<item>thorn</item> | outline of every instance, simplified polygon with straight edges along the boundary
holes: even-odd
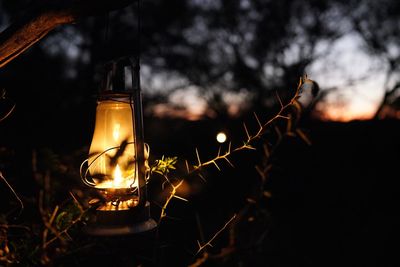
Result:
[[[284,107],[281,99],[278,93],[278,91],[274,91],[276,92],[276,95],[282,109]]]
[[[248,139],[249,141],[250,137],[250,136],[245,123],[243,123],[244,128]]]
[[[217,163],[215,163],[217,162],[213,160],[212,162],[216,167],[220,172],[221,170]]]
[[[190,173],[190,170],[189,165],[187,160],[185,160],[186,167],[187,171],[187,173]]]
[[[227,157],[224,157],[224,158],[232,168],[236,168],[235,167],[230,161]]]
[[[244,143],[243,148],[246,149],[252,150],[256,150],[257,149],[252,146],[246,143]]]
[[[196,153],[199,165],[198,165],[200,168],[201,164],[201,163],[198,150],[196,147],[195,151],[196,149]]]
[[[173,197],[174,197],[183,201],[188,202],[188,200],[182,197],[178,196],[174,194]]]
[[[255,112],[253,113],[255,117],[260,128],[262,128],[262,125],[256,113]]]
[[[167,182],[172,185],[172,183],[168,177],[168,176],[164,174],[162,175],[166,181]]]
[[[199,173],[198,176],[206,183],[207,182],[205,178]]]
[[[291,119],[289,117],[281,115],[277,115],[276,117],[278,118],[282,118],[287,120]]]

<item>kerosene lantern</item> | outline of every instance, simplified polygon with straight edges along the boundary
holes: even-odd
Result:
[[[98,191],[101,199],[86,228],[87,233],[93,235],[108,236],[140,233],[154,229],[158,225],[150,216],[150,206],[147,200],[146,183],[149,176],[149,168],[148,164],[149,148],[144,142],[139,63],[127,58],[122,58],[111,62],[105,66],[105,73],[97,102],[95,128],[89,151],[89,156],[85,163],[86,167],[81,169],[82,178],[85,184]]]

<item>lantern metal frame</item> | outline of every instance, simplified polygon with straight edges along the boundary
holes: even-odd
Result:
[[[103,197],[103,201],[90,216],[90,220],[85,230],[88,234],[98,236],[109,236],[135,234],[152,230],[156,228],[158,224],[150,217],[150,205],[147,199],[147,180],[149,177],[149,170],[147,161],[149,150],[148,146],[144,142],[143,115],[142,101],[140,79],[140,71],[139,58],[133,59],[128,57],[124,57],[113,61],[105,65],[105,75],[100,89],[99,100],[108,100],[125,102],[120,100],[121,98],[128,99],[132,114],[132,122],[134,138],[135,160],[135,179],[139,179],[137,188],[97,188],[90,176],[89,167],[90,169],[89,159],[85,160],[82,164],[80,169],[82,181],[89,187],[99,190]],[[131,200],[138,202],[126,209],[118,209],[119,201],[129,201]],[[131,87],[126,85],[127,81],[125,71],[127,67],[131,69]],[[116,200],[116,209],[101,209],[106,205],[113,205]],[[112,149],[120,149],[120,147],[112,147],[100,153],[95,160],[103,154]]]

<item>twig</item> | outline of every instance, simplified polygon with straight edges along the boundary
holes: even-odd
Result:
[[[47,246],[45,245],[47,240],[49,230],[61,240],[64,241],[64,239],[60,234],[58,230],[52,226],[52,225],[57,214],[59,209],[59,208],[58,204],[54,209],[50,218],[47,222],[45,214],[42,214],[42,216],[43,222],[46,227],[47,228],[43,231],[42,238],[42,244],[43,242],[42,248],[45,249],[46,249]]]
[[[0,122],[1,122],[11,115],[11,114],[14,110],[16,106],[14,103],[12,107],[3,117],[0,118]]]
[[[63,234],[67,234],[70,228],[80,221],[85,213],[84,211],[84,213],[80,213],[78,217],[74,220],[63,230],[59,232],[59,235],[62,236]],[[58,239],[60,238],[57,236],[56,236],[46,242],[44,245],[46,247]]]
[[[219,231],[217,231],[209,241],[202,245],[201,245],[200,241],[197,240],[197,241],[199,248],[197,252],[196,253],[197,256],[201,251],[207,247],[212,247],[212,242],[219,236],[221,232],[225,230],[228,225],[235,219],[237,215],[235,214],[234,214],[231,219],[227,222],[225,224]]]
[[[0,172],[0,177],[4,182],[13,194],[18,201],[20,205],[21,208],[20,209],[19,215],[21,214],[24,209],[24,205],[22,201],[19,197],[16,192],[3,175],[1,171]]]
[[[43,191],[41,191],[39,197],[39,208],[40,212],[42,215],[42,219],[46,227],[46,228],[43,233],[43,240],[42,249],[46,249],[50,244],[59,239],[59,240],[64,241],[64,239],[63,235],[67,235],[68,238],[68,233],[69,229],[81,220],[86,211],[82,207],[73,194],[70,192],[71,196],[78,206],[78,209],[81,211],[78,217],[73,220],[66,228],[61,231],[59,231],[52,226],[53,223],[57,213],[58,213],[59,207],[60,206],[56,206],[51,215],[49,221],[47,221],[46,217],[47,217],[45,212],[43,208]],[[47,240],[48,230],[50,230],[55,236],[49,240]]]
[[[205,241],[205,239],[203,229],[201,224],[200,217],[197,211],[196,214],[196,221],[199,232],[200,238],[200,240],[203,244]]]
[[[170,184],[172,188],[172,190],[166,201],[162,207],[161,210],[160,218],[159,219],[158,224],[160,224],[163,218],[167,216],[166,214],[166,210],[168,205],[173,197],[180,198],[178,199],[182,199],[184,198],[178,197],[176,196],[176,192],[179,187],[183,184],[184,180],[182,179],[177,185],[173,185],[171,182]],[[185,199],[183,200],[185,200],[188,201]]]
[[[69,193],[73,199],[75,203],[82,214],[84,211],[84,210],[82,206],[73,193],[70,191]]]
[[[49,219],[47,219],[47,213],[45,209],[43,207],[43,202],[44,194],[42,189],[39,194],[39,210],[42,218],[43,224],[44,224],[46,228],[44,230],[42,234],[42,249],[46,249],[47,246],[45,244],[47,241],[48,233],[49,229],[57,238],[63,240],[58,230],[53,227],[52,225],[56,215],[58,213],[59,207],[58,205],[55,207]]]

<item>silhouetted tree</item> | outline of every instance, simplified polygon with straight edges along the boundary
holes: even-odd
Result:
[[[178,85],[170,80],[180,80],[178,88],[184,88],[191,84],[205,90],[221,89],[234,91],[247,90],[256,106],[272,105],[269,100],[274,94],[274,90],[280,90],[283,98],[287,88],[293,88],[308,65],[321,55],[315,48],[322,41],[330,43],[343,34],[332,21],[340,21],[345,9],[344,1],[338,0],[324,2],[318,1],[262,1],[258,0],[212,1],[181,0],[171,2],[156,0],[144,1],[140,10],[142,21],[141,48],[142,62],[151,69],[151,74],[154,79],[166,72],[169,77],[168,82],[158,86],[159,91],[169,92]],[[76,26],[68,26],[57,30],[41,43],[42,51],[37,49],[31,52],[48,57],[62,56],[70,64],[64,64],[65,72],[76,74],[69,77],[75,80],[82,80],[80,76],[91,74],[95,77],[96,65],[109,59],[122,55],[138,53],[137,6],[133,6],[115,11],[104,17],[80,20]],[[8,12],[11,18],[16,11],[14,4],[8,3],[2,13]],[[97,6],[93,5],[92,12],[96,13]],[[74,59],[73,53],[80,55]]]
[[[400,69],[400,30],[399,26],[400,14],[400,4],[398,1],[388,0],[381,1],[365,0],[363,1],[355,1],[355,8],[351,15],[353,20],[355,29],[364,40],[367,51],[374,55],[378,56],[382,60],[384,65],[382,68],[385,72],[385,80],[383,86],[384,95],[375,114],[375,119],[386,115],[382,113],[386,107],[399,108],[397,99],[399,95],[400,81],[399,77]]]

